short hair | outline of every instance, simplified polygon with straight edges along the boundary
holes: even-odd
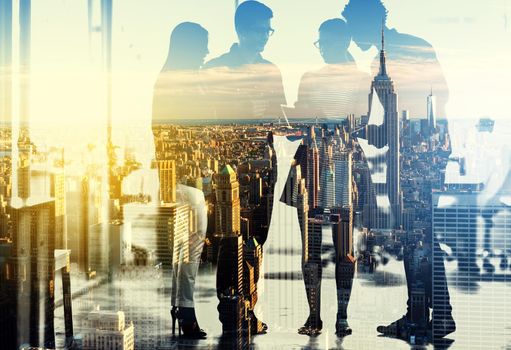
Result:
[[[348,27],[346,23],[343,19],[338,18],[334,18],[325,21],[321,24],[319,28],[319,32],[328,32],[337,34],[342,35],[349,35],[348,32]]]
[[[361,20],[362,17],[367,17],[368,8],[372,8],[380,14],[379,18],[386,22],[387,16],[388,11],[384,5],[381,0],[350,0],[345,6],[341,14],[348,22],[352,19],[355,20]]]
[[[247,30],[260,20],[264,20],[273,18],[273,13],[271,9],[267,6],[257,1],[253,0],[249,0],[241,3],[237,8],[235,14],[235,28],[237,33],[242,32]]]

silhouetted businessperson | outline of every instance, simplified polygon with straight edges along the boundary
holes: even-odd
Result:
[[[318,29],[319,38],[314,44],[319,51],[326,66],[317,70],[305,73],[300,82],[295,110],[295,114],[306,117],[318,117],[335,122],[347,122],[349,115],[361,115],[367,112],[367,88],[370,84],[370,76],[358,69],[348,49],[352,38],[345,21],[339,18],[333,18],[323,22]],[[351,333],[347,319],[347,308],[350,297],[355,263],[352,239],[345,239],[342,235],[352,236],[352,206],[343,208],[335,203],[331,203],[338,208],[330,207],[328,208],[333,215],[336,211],[346,225],[341,228],[342,223],[338,222],[332,224],[332,239],[334,244],[337,299],[336,335],[343,336]],[[310,335],[317,334],[322,328],[321,311],[321,286],[322,266],[320,249],[310,249],[314,241],[309,238],[302,232],[302,268],[310,313],[304,325],[297,331],[301,334]],[[313,148],[326,147],[330,144],[334,146],[332,151],[340,155],[351,147],[351,142],[344,132],[338,127],[333,141],[318,137],[310,128],[308,140],[301,145],[295,159],[305,159],[307,155],[299,153],[314,152]],[[325,176],[332,165],[327,159],[320,159],[318,172]],[[348,181],[334,185],[350,188],[352,179],[336,179],[337,182]],[[311,286],[313,278],[308,275],[315,275],[319,277],[315,286]],[[320,158],[330,157],[324,152],[317,152]],[[318,203],[320,207],[326,207],[328,203]],[[305,165],[312,168],[313,163]],[[310,173],[307,180],[312,181]],[[308,236],[315,233],[308,231]],[[344,124],[343,131],[348,126]],[[300,229],[306,229],[303,224]],[[347,226],[351,232],[346,232]],[[307,171],[302,168],[302,173]]]
[[[213,118],[242,120],[253,119],[259,120],[279,117],[282,113],[281,105],[286,104],[281,74],[277,66],[264,58],[262,54],[270,37],[274,31],[270,24],[274,13],[269,7],[257,1],[244,1],[236,9],[234,21],[238,42],[233,44],[228,52],[206,63],[202,72],[208,98],[213,110]],[[238,332],[232,324],[232,310],[230,316],[228,304],[232,302],[230,295],[236,294],[240,297],[253,299],[246,292],[240,293],[235,276],[240,274],[239,267],[232,262],[239,260],[240,232],[216,232],[225,236],[220,244],[217,274],[217,295],[220,301],[218,307],[224,334]],[[276,179],[276,160],[273,149],[273,139],[270,132],[266,145],[262,144],[261,152],[267,155],[272,164],[272,173],[265,175],[263,181],[267,182],[267,193],[264,193],[266,208],[259,206],[259,216],[263,215],[267,223],[257,228],[253,236],[243,242],[243,246],[252,253],[255,247],[263,245],[267,237],[273,202],[272,198]],[[247,310],[251,334],[264,333],[268,326],[258,320],[253,311],[255,300]],[[225,165],[222,177],[235,184],[236,177],[229,165]],[[254,284],[256,289],[259,276],[259,269],[257,269]]]
[[[399,97],[399,110],[408,110],[413,115],[423,115],[426,108],[426,97],[432,85],[437,99],[436,114],[441,118],[446,118],[445,106],[449,95],[448,88],[434,49],[429,43],[420,38],[399,32],[386,26],[387,10],[380,0],[350,0],[343,9],[342,15],[346,20],[354,42],[358,47],[358,56],[371,63],[369,69],[374,78],[373,85],[375,89],[391,76],[396,93]],[[426,294],[426,306],[422,312],[422,318],[428,320],[432,308],[432,320],[424,326],[429,333],[435,327],[435,337],[443,337],[456,329],[452,314],[443,261],[434,263],[435,274],[444,276],[443,280],[437,278],[435,288],[443,290],[442,297],[433,299],[432,294],[432,275],[423,274]],[[400,319],[386,326],[379,326],[377,331],[386,335],[404,336],[411,325],[411,296],[414,279],[411,264],[417,253],[412,246],[405,254],[404,260],[408,291],[407,313]],[[389,135],[389,116],[385,115],[382,123],[378,125],[370,124],[365,128],[365,135],[359,134],[359,138],[367,138],[369,144],[379,149],[387,146],[396,135]],[[426,242],[433,247],[424,258],[431,263],[432,259],[431,252],[441,249],[438,245],[433,245],[432,228],[428,227],[426,231]],[[387,172],[387,184],[393,181]],[[384,100],[380,102],[384,107],[388,102]],[[399,224],[400,220],[397,214],[395,223]],[[450,148],[441,151],[449,154]],[[369,122],[371,122],[371,115],[369,110]],[[444,188],[442,182],[438,189]],[[373,97],[373,90],[368,96]]]
[[[208,52],[208,33],[200,24],[189,22],[183,22],[176,26],[171,33],[167,59],[159,75],[154,88],[153,105],[153,124],[161,123],[179,119],[191,119],[201,117],[208,114],[209,105],[206,103],[199,76],[199,71]],[[183,211],[191,210],[197,223],[196,230],[188,229],[188,236],[176,235],[169,240],[174,244],[170,248],[172,252],[172,272],[171,313],[174,332],[176,320],[178,321],[179,333],[188,338],[200,339],[206,337],[206,333],[199,327],[195,312],[194,294],[196,277],[205,240],[207,225],[207,207],[202,190],[176,183],[164,186],[164,180],[160,175],[160,202],[175,201]],[[168,166],[164,152],[156,153],[156,160],[159,169]],[[167,193],[161,193],[167,190],[176,191],[175,198]],[[175,172],[173,176],[175,182]]]

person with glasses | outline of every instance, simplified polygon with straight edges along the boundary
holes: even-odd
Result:
[[[213,118],[235,120],[247,120],[276,119],[282,115],[281,105],[286,104],[281,74],[277,66],[261,56],[270,37],[274,31],[270,24],[274,13],[269,7],[257,1],[245,1],[237,7],[234,19],[238,42],[233,44],[228,52],[207,62],[201,73],[211,106],[214,112]],[[232,335],[231,315],[226,315],[227,300],[237,288],[236,280],[237,266],[233,263],[237,258],[237,245],[229,238],[241,234],[238,232],[223,232],[228,238],[223,238],[219,246],[217,274],[217,295],[220,301],[218,307],[220,320],[223,326],[223,334],[228,336]],[[267,325],[258,320],[254,314],[252,305],[248,312],[250,320],[250,334],[265,333]],[[271,164],[276,165],[272,141],[272,135],[270,131],[266,144],[262,141],[260,152],[271,159]],[[269,225],[261,224],[255,231],[254,238],[261,247],[266,241]],[[267,189],[264,195],[270,198],[273,194],[275,183],[273,172],[262,180],[268,183]],[[260,205],[257,210],[265,209],[265,222],[271,222],[272,201],[268,199],[268,204]],[[226,164],[224,176],[236,178],[230,164]],[[256,286],[259,278],[258,269],[253,278]],[[273,165],[272,172],[277,168]]]
[[[257,1],[245,1],[238,6],[235,15],[235,28],[239,43],[234,43],[228,52],[207,62],[203,70],[203,76],[216,118],[225,119],[246,119],[273,118],[280,117],[282,113],[281,106],[286,104],[281,74],[279,68],[269,61],[263,58],[261,54],[274,30],[271,26],[271,20],[274,14],[269,7]]]
[[[313,44],[319,51],[323,60],[326,65],[318,70],[305,73],[301,79],[298,92],[298,98],[295,104],[295,114],[302,117],[335,118],[345,118],[350,114],[361,115],[367,112],[364,108],[367,100],[367,86],[371,85],[369,75],[357,69],[355,61],[348,50],[351,40],[351,36],[345,22],[339,18],[334,18],[323,22],[319,28],[319,38]]]
[[[341,18],[334,18],[324,21],[319,28],[319,39],[313,43],[320,53],[325,65],[321,69],[305,73],[300,82],[297,100],[294,113],[301,117],[313,117],[324,118],[342,123],[352,114],[360,115],[366,113],[367,87],[370,83],[369,75],[357,69],[354,59],[348,51],[351,39],[346,23]],[[336,284],[338,300],[338,306],[336,322],[336,334],[341,337],[352,333],[347,321],[347,308],[350,296],[354,272],[354,260],[352,247],[343,247],[344,243],[338,230],[332,230],[335,253]],[[315,335],[322,330],[322,321],[320,315],[320,295],[321,285],[322,269],[321,254],[312,254],[306,251],[306,239],[302,231],[302,269],[309,308],[310,313],[304,325],[298,329],[298,334]],[[307,275],[318,275],[317,286],[311,287]],[[326,140],[319,140],[323,147]],[[320,173],[327,169],[319,169]]]

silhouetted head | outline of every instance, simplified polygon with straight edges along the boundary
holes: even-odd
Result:
[[[347,61],[350,56],[347,50],[350,44],[351,38],[346,22],[338,17],[333,19],[330,19],[322,23],[319,28],[319,39],[315,44],[319,49],[325,63],[330,64],[338,63]]]
[[[169,50],[164,69],[199,69],[203,64],[206,56],[209,52],[208,47],[208,31],[198,24],[191,22],[184,22],[177,25],[173,30],[170,37]]]
[[[246,50],[258,53],[263,51],[268,41],[269,36],[273,33],[273,29],[271,27],[271,20],[273,17],[273,13],[271,9],[265,5],[257,1],[244,1],[237,7],[235,15],[235,28],[238,36],[240,48],[241,47]]]
[[[350,0],[345,6],[342,12],[342,16],[346,19],[349,28],[354,41],[363,49],[367,49],[373,45],[378,45],[381,39],[381,32],[382,26],[386,21],[388,11],[383,4],[381,0]]]

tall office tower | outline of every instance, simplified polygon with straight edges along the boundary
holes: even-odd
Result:
[[[506,288],[499,288],[511,282],[509,255],[511,244],[509,237],[511,230],[511,212],[508,205],[509,191],[496,193],[492,199],[483,202],[484,194],[478,191],[449,190],[442,192],[432,192],[433,254],[433,309],[439,319],[450,312],[450,306],[452,304],[452,315],[457,324],[457,328],[463,331],[464,336],[460,340],[460,346],[467,348],[478,348],[485,347],[496,348],[504,346],[506,341],[511,335],[511,330],[508,326],[511,306]],[[442,330],[443,322],[438,322],[433,316],[433,335]],[[444,268],[445,251],[450,252],[457,262],[445,262],[445,273]],[[450,304],[445,303],[448,291],[447,286],[450,291]],[[444,275],[450,276],[447,284]],[[462,291],[472,291],[467,293]]]
[[[308,164],[309,166],[308,159],[308,146],[306,140],[302,140],[302,142],[298,147],[297,151],[296,151],[294,159],[296,163],[300,168],[301,176],[301,178],[305,180],[306,187],[307,185]]]
[[[55,249],[67,249],[67,241],[65,191],[65,178],[63,168],[50,167],[46,164],[38,164],[32,165],[30,158],[31,148],[30,141],[26,140],[25,145],[20,146],[24,154],[18,169],[18,194],[24,198],[34,197],[39,198],[55,198]]]
[[[306,243],[305,239],[308,237],[308,215],[309,209],[308,200],[308,196],[305,179],[300,179],[298,185],[298,192],[297,196],[296,205],[298,217],[298,221],[300,226],[302,238],[302,242]]]
[[[333,152],[334,153],[338,150],[345,148],[345,143],[341,135],[340,125],[336,125],[334,131],[334,135],[333,140],[335,141],[334,145]]]
[[[244,278],[244,264],[243,237],[239,234],[235,235],[224,236],[221,241],[218,256],[218,262],[216,286],[219,303],[218,307],[219,313],[219,318],[222,325],[222,331],[225,333],[236,334],[244,329],[248,329],[244,324],[246,314],[249,309],[245,303]]]
[[[329,146],[327,143],[327,139],[323,136],[317,143],[318,147],[319,159],[319,168],[320,186],[321,188],[321,176],[323,172],[326,168],[326,165],[329,164],[330,159],[329,156]],[[323,134],[323,129],[322,132]]]
[[[330,208],[334,206],[335,202],[335,174],[333,170],[332,164],[329,164],[323,171],[321,175],[320,196],[321,207],[326,208]]]
[[[410,114],[408,110],[403,110],[402,113],[401,120],[401,124],[400,128],[401,132],[401,146],[404,147],[409,147],[411,146],[413,130],[412,129],[410,121]]]
[[[169,273],[172,262],[172,256],[170,248],[170,237],[169,226],[171,222],[174,230],[181,232],[185,226],[185,222],[190,219],[187,216],[189,207],[185,204],[171,203],[159,205],[153,205],[142,203],[129,203],[124,206],[124,224],[131,223],[132,245],[143,249],[148,252],[153,252],[156,256],[156,261],[162,264],[164,272]]]
[[[83,337],[83,342],[82,346],[84,350],[135,350],[134,331],[133,323],[126,323],[124,312],[120,311],[112,311],[96,310],[90,312],[82,322],[81,329],[81,333]]]
[[[273,134],[269,133],[267,138],[267,142],[265,146],[264,153],[264,160],[269,160],[270,164],[269,167],[270,171],[269,174],[269,178],[268,180],[270,184],[275,184],[277,180],[277,156],[275,151],[273,148]],[[273,185],[270,185],[270,190],[273,191]],[[273,195],[273,193],[270,194]]]
[[[229,236],[237,236],[240,232],[240,211],[239,186],[236,173],[231,167],[230,165],[226,165],[217,176],[216,201],[216,234],[222,237]]]
[[[167,203],[176,203],[176,165],[174,160],[158,160],[157,163],[160,185],[160,202]]]
[[[86,271],[92,271],[103,276],[108,274],[109,268],[108,260],[109,262],[108,231],[108,224],[97,223],[89,226],[89,232],[87,246],[88,244],[88,254],[87,258],[88,264]]]
[[[362,226],[367,228],[376,227],[377,220],[376,219],[376,211],[375,209],[377,205],[376,200],[375,187],[372,182],[371,175],[367,162],[359,160],[355,160],[353,167],[353,175],[357,188],[358,194],[359,194],[357,203],[354,209],[357,212],[362,213]]]
[[[247,323],[244,328],[250,330],[250,333],[257,334],[264,331],[263,323],[254,316],[254,307],[258,300],[257,285],[259,279],[262,262],[262,247],[254,237],[250,237],[245,242],[243,251],[244,257],[244,268],[243,272],[244,282],[244,295],[247,311],[247,317],[246,321]]]
[[[37,347],[53,348],[55,344],[54,317],[55,299],[54,295],[55,275],[55,261],[54,257],[55,239],[55,200],[48,199],[29,205],[11,208],[13,245],[12,250],[11,265],[14,269],[11,281],[11,289],[17,324],[16,341],[18,345],[27,344]]]
[[[322,274],[321,257],[322,235],[322,230],[323,220],[319,218],[309,218],[308,221],[307,236],[304,237],[304,242],[306,245],[305,255],[303,269],[304,280],[307,297],[309,305],[310,321],[312,326],[317,327],[320,319],[321,295],[321,282]]]
[[[293,160],[290,169],[287,180],[282,193],[281,201],[291,206],[295,206],[297,201],[298,189],[299,183],[301,179],[301,168],[299,164],[297,164],[296,160]]]
[[[353,192],[352,181],[352,152],[348,150],[335,149],[333,155],[333,163],[335,179],[335,206],[339,206],[352,205],[352,196]]]
[[[427,97],[427,117],[428,123],[430,130],[432,130],[436,129],[436,98],[433,94],[432,87],[430,93]]]
[[[338,237],[336,251],[338,251],[341,256],[353,256],[353,206],[344,206],[342,207],[336,207],[331,209],[331,216],[330,220],[332,224],[332,233]]]
[[[332,145],[330,141],[330,139],[325,136],[324,136],[319,143],[319,156],[320,166],[319,164],[320,188],[321,186],[321,180],[323,172],[327,168],[330,163],[331,165],[332,151]],[[323,128],[322,130],[323,134],[325,132]]]
[[[65,190],[65,175],[63,169],[59,168],[54,168],[49,172],[50,182],[50,196],[55,199],[55,234],[56,240],[55,245],[55,249],[68,249],[68,239],[66,217]]]
[[[390,215],[386,215],[380,210],[378,210],[378,216],[383,215],[377,223],[382,228],[399,228],[401,216],[400,164],[400,142],[399,144],[400,132],[398,114],[398,97],[395,91],[393,82],[387,73],[386,64],[386,59],[384,47],[384,33],[382,28],[382,47],[380,53],[380,66],[378,75],[374,76],[369,97],[369,116],[371,113],[371,107],[373,98],[378,98],[384,109],[384,118],[382,126],[368,125],[368,142],[380,149],[388,145],[388,150],[386,154],[386,183],[376,184],[377,196],[387,196],[390,203]]]
[[[172,262],[174,266],[180,262],[184,263],[188,263],[190,259],[189,250],[189,233],[195,231],[192,225],[194,220],[192,211],[189,205],[183,204],[172,206],[170,216],[168,221],[169,245],[172,250]]]
[[[55,231],[56,219],[55,199],[50,197],[48,193],[32,195],[31,190],[31,161],[32,147],[29,137],[20,133],[17,144],[19,152],[17,196],[11,199],[11,213],[13,246],[10,264],[14,270],[10,282],[11,300],[17,329],[14,342],[18,345],[27,344],[34,346],[55,347],[54,318],[55,299],[54,295],[55,275],[55,261],[54,254],[56,239]]]
[[[17,143],[19,155],[17,173],[18,182],[17,185],[17,196],[22,199],[26,200],[30,198],[31,192],[31,167],[32,145],[30,140],[27,136],[23,136],[20,131],[20,136]]]
[[[68,247],[71,251],[71,262],[77,263],[80,270],[86,271],[89,266],[88,259],[88,244],[89,224],[88,220],[89,198],[89,181],[81,175],[67,176],[66,181],[66,192],[65,190],[67,211],[66,216],[66,224],[68,232]]]
[[[309,206],[311,209],[319,207],[319,196],[320,184],[319,171],[320,173],[319,164],[319,151],[315,141],[315,137],[311,137],[311,143],[307,147],[307,171],[306,176],[307,188],[309,195]],[[311,131],[313,130],[311,126]]]
[[[262,178],[258,172],[251,174],[250,181],[250,203],[254,205],[258,205],[261,203],[261,199],[263,195],[263,183]]]
[[[355,128],[357,124],[357,118],[355,114],[349,114],[347,117],[347,130],[346,130],[350,135],[352,131],[354,131]]]

